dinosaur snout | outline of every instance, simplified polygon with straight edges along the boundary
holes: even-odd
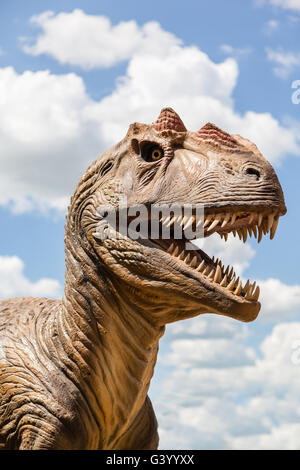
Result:
[[[249,192],[249,197],[253,196],[255,200],[259,196],[264,196],[267,203],[271,206],[275,205],[282,215],[286,212],[286,208],[282,189],[276,174],[272,166],[265,160],[260,162],[256,157],[253,161],[247,162],[242,166],[241,171],[243,179],[245,182],[245,186]]]

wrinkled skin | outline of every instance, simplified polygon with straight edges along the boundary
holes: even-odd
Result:
[[[237,233],[245,241],[247,231],[259,236],[269,233],[274,236],[279,218],[286,212],[282,191],[274,170],[251,142],[238,136],[232,136],[209,124],[196,133],[187,131],[178,115],[169,108],[164,108],[154,125],[132,124],[123,140],[96,160],[88,169],[78,185],[69,207],[65,236],[66,268],[65,292],[62,301],[29,298],[11,299],[0,302],[0,447],[7,449],[156,449],[158,444],[157,424],[150,400],[147,395],[157,356],[159,338],[163,335],[166,324],[209,312],[225,315],[243,321],[253,321],[260,310],[259,289],[248,282],[244,287],[232,272],[200,250],[185,251],[185,240],[142,239],[134,240],[128,236],[116,237],[104,223],[100,208],[112,206],[119,210],[119,203],[125,196],[129,206],[145,204],[149,211],[148,224],[151,220],[151,206],[158,204],[190,204],[193,208],[200,204],[204,205],[204,237],[216,232],[226,238],[229,232]],[[178,223],[171,218],[171,230]],[[110,235],[103,240],[104,229]],[[197,225],[196,215],[191,223]]]

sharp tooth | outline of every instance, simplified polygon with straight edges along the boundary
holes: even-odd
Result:
[[[259,244],[262,239],[263,230],[261,226],[260,226],[258,230],[258,242]]]
[[[219,283],[221,279],[221,274],[222,272],[220,267],[218,264],[214,278],[214,282]]]
[[[205,228],[209,223],[213,217],[213,214],[209,214],[206,218],[203,226]]]
[[[212,258],[212,261],[214,264],[215,260],[214,255]]]
[[[208,278],[212,280],[214,278],[214,274],[215,272],[214,268],[213,268],[208,276]]]
[[[241,241],[242,239],[243,234],[241,229],[239,229],[237,230],[239,238]]]
[[[246,292],[247,292],[248,289],[250,285],[250,281],[248,279],[243,289],[245,293]]]
[[[203,217],[200,217],[196,225],[197,229],[199,225],[203,224],[204,221]]]
[[[226,273],[222,280],[220,284],[222,287],[226,287],[227,283],[227,276]]]
[[[238,285],[234,292],[235,295],[240,295],[240,294],[242,290],[242,285],[241,280],[238,284]]]
[[[191,267],[195,267],[197,264],[197,256],[195,255],[192,260],[190,264]]]
[[[167,252],[171,254],[173,252],[174,248],[174,243],[172,243],[167,251]]]
[[[247,238],[248,232],[247,234],[247,229],[245,227],[242,229],[243,239],[244,244],[247,240]]]
[[[185,263],[188,264],[189,264],[190,258],[190,254],[188,254],[184,260]]]
[[[163,220],[163,224],[166,225],[170,220],[171,216],[168,216]]]
[[[236,220],[237,216],[237,215],[235,212],[232,216],[231,222],[230,220],[231,225],[233,225]]]
[[[252,300],[257,301],[258,301],[259,296],[260,294],[260,290],[259,286],[257,286],[255,291],[253,295],[252,296]]]
[[[184,250],[183,250],[178,257],[180,259],[178,260],[183,260],[184,258],[185,253]]]
[[[250,300],[251,299],[251,295],[252,291],[251,288],[250,288],[247,293],[246,293],[244,298],[247,300]]]
[[[234,272],[234,270],[232,266],[231,269],[228,275],[228,277],[230,280]]]
[[[203,259],[202,261],[198,267],[197,266],[196,271],[198,271],[198,272],[202,270],[205,264],[205,262]]]
[[[274,213],[272,213],[268,215],[267,230],[267,232],[269,232],[273,225],[274,219]]]
[[[257,222],[258,228],[260,226],[263,219],[263,214],[259,213],[258,216],[258,224]]]
[[[274,219],[273,225],[272,225],[270,233],[270,239],[272,240],[274,238],[278,225],[279,220],[279,216],[276,216]]]
[[[249,300],[249,298],[250,300],[252,296],[252,292],[255,285],[255,282],[252,286],[251,284],[248,290],[245,295],[245,299]]]
[[[227,287],[228,290],[232,291],[234,288],[235,282],[235,278],[233,278],[230,282]]]
[[[194,220],[194,216],[191,216],[187,223],[186,222],[184,229],[185,227],[185,230],[193,224]]]
[[[209,268],[207,265],[202,274],[205,275],[207,275],[207,273],[209,269]]]
[[[173,253],[171,254],[176,257],[177,256],[179,251],[179,247],[177,245]]]
[[[248,232],[250,238],[252,235],[252,228],[250,227],[247,228]]]
[[[207,229],[207,231],[210,231],[216,227],[220,221],[222,217],[221,214],[218,214],[215,219]]]
[[[255,215],[256,214],[252,212],[250,215],[249,221],[249,225],[253,222]]]
[[[229,213],[225,214],[225,217],[221,225],[221,229],[222,228],[227,225],[227,224],[229,221],[231,217],[231,215],[232,214]]]
[[[185,221],[186,223],[189,218],[188,216],[184,216],[182,219],[180,226],[181,224],[181,226],[185,225]]]
[[[167,227],[171,226],[174,222],[176,218],[173,216],[167,224]]]
[[[236,230],[233,230],[232,232],[234,237],[236,237],[236,232],[237,234]]]
[[[226,242],[228,239],[228,233],[225,233],[224,236]]]
[[[251,228],[253,229],[252,230],[254,234],[254,237],[257,238],[257,227],[255,226]]]

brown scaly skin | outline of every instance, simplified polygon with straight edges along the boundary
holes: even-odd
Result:
[[[234,274],[201,251],[183,252],[184,240],[133,240],[127,237],[99,239],[102,228],[98,208],[104,204],[118,205],[119,197],[126,194],[129,205],[145,203],[149,208],[153,203],[205,204],[205,237],[216,231],[226,238],[229,232],[237,233],[245,241],[248,231],[260,236],[269,232],[273,238],[279,217],[286,212],[282,191],[274,170],[251,142],[238,136],[231,136],[209,123],[195,133],[187,131],[177,114],[169,108],[164,108],[154,125],[132,124],[122,142],[105,153],[90,166],[77,187],[69,208],[65,235],[66,273],[65,292],[62,301],[29,298],[9,299],[0,303],[0,447],[7,449],[156,449],[158,444],[157,422],[147,393],[157,357],[159,338],[163,335],[166,324],[208,312],[229,316],[242,321],[253,321],[259,312],[258,291],[249,282],[243,287]],[[150,142],[159,153],[154,155]],[[171,220],[171,226],[179,221]]]

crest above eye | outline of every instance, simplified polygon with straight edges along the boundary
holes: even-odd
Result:
[[[172,130],[178,132],[187,132],[187,130],[178,114],[171,108],[163,108],[161,111],[159,116],[155,123],[153,123],[153,127],[158,131],[168,130]]]
[[[239,147],[238,142],[228,133],[219,128],[215,125],[211,123],[207,123],[197,131],[194,135],[199,140],[212,143],[216,143],[230,148]]]

